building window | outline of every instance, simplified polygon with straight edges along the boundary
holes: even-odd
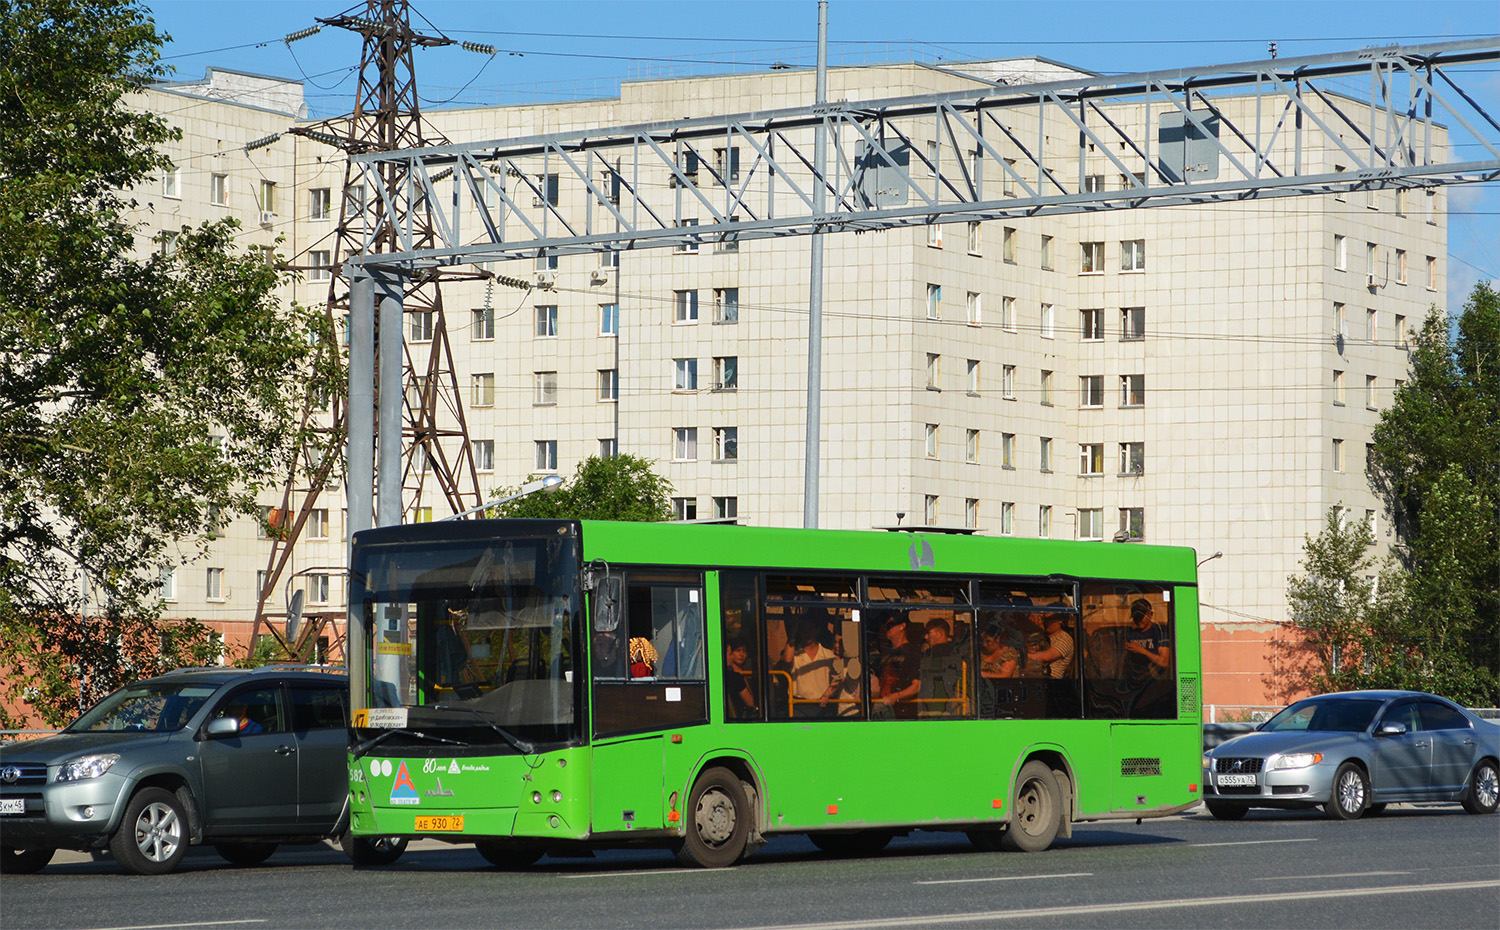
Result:
[[[1397,249],[1396,252],[1397,276],[1397,283],[1405,286],[1408,282],[1408,269],[1407,254],[1406,250]]]
[[[1369,342],[1374,343],[1378,343],[1378,315],[1376,310],[1371,309],[1366,311],[1366,337]]]
[[[539,472],[555,472],[557,468],[557,440],[539,440],[534,442],[534,450],[535,456],[534,469]]]
[[[682,392],[687,391],[696,391],[698,387],[698,363],[696,358],[676,358],[674,362],[674,391]]]
[[[674,291],[674,323],[697,323],[699,306],[698,299],[698,290],[680,290]]]
[[[1120,375],[1120,407],[1135,407],[1144,406],[1144,374]]]
[[[1347,240],[1345,236],[1334,234],[1334,268],[1337,270],[1347,270]]]
[[[544,200],[547,205],[557,207],[560,197],[560,175],[553,173],[542,175],[536,175],[536,181],[541,195],[534,198],[534,206],[542,206]]]
[[[978,527],[979,513],[979,500],[974,498],[967,498],[965,506],[965,527],[973,529]]]
[[[1096,193],[1105,191],[1105,182],[1104,175],[1100,174],[1084,175],[1082,191],[1086,193]]]
[[[939,426],[936,424],[925,424],[925,456],[930,459],[935,459],[939,457]]]
[[[419,523],[431,523],[434,519],[433,507],[429,506],[420,506],[415,509],[414,516],[414,522]]]
[[[713,357],[713,391],[737,391],[737,356]]]
[[[175,577],[175,569],[170,566],[161,568],[159,576],[159,597],[165,601],[177,601]]]
[[[1426,256],[1427,276],[1427,281],[1426,288],[1430,291],[1436,291],[1438,282],[1437,267],[1437,259],[1432,256]]]
[[[433,338],[434,333],[435,313],[431,310],[406,314],[409,321],[409,336],[411,342],[430,342]]]
[[[1049,505],[1040,505],[1038,511],[1038,534],[1039,538],[1050,538],[1052,533],[1052,507]]]
[[[1139,476],[1144,474],[1144,442],[1124,442],[1119,444],[1119,475],[1124,476]]]
[[[1087,408],[1102,407],[1104,402],[1103,395],[1103,383],[1104,379],[1102,375],[1088,375],[1079,377],[1080,389],[1080,406]]]
[[[181,199],[181,169],[175,167],[165,172],[163,177],[162,196],[171,199]]]
[[[1405,188],[1397,188],[1394,193],[1394,211],[1397,216],[1405,216],[1406,211],[1407,191]]]
[[[1054,270],[1054,260],[1053,256],[1054,242],[1054,237],[1046,235],[1041,235],[1041,268],[1044,270]]]
[[[495,322],[493,307],[475,308],[472,312],[471,339],[478,341],[494,340]]]
[[[1406,325],[1406,316],[1398,314],[1393,317],[1393,338],[1397,345],[1404,348],[1408,346],[1408,335]]]
[[[224,569],[216,567],[211,567],[206,569],[206,597],[211,600],[218,600],[224,597],[223,577]]]
[[[597,399],[602,402],[614,402],[618,400],[618,369],[602,369],[597,371]]]
[[[1045,406],[1052,406],[1052,395],[1053,371],[1043,370],[1040,374],[1039,391],[1040,403]]]
[[[494,440],[472,440],[471,446],[476,472],[494,472]]]
[[[737,520],[737,497],[712,497],[713,517],[717,520]]]
[[[981,295],[976,292],[967,292],[966,304],[967,306],[967,324],[977,326],[982,324],[982,316]]]
[[[1145,339],[1145,308],[1141,307],[1121,308],[1121,341],[1140,341]]]
[[[1014,531],[1014,502],[1002,502],[1000,508],[1000,522],[999,533],[1002,535],[1013,535]]]
[[[1015,305],[1016,307],[1016,301],[1014,297],[1002,297],[1002,312],[1001,325],[1003,329],[1011,332],[1015,332],[1017,327]]]
[[[740,166],[739,149],[736,145],[723,148],[714,148],[715,171],[721,181],[726,183],[738,181],[740,176]]]
[[[929,283],[926,287],[926,301],[925,306],[926,318],[930,320],[941,320],[941,285]]]
[[[697,253],[699,250],[699,243],[696,236],[689,234],[690,237],[685,239],[676,246],[674,251],[680,254]],[[698,219],[681,219],[676,225],[682,228],[691,228],[699,226]]]
[[[331,188],[314,188],[309,191],[309,215],[311,220],[327,220],[331,218]]]
[[[598,442],[598,457],[602,459],[611,458],[618,454],[617,441],[615,438],[601,438]]]
[[[1078,539],[1095,540],[1103,539],[1102,508],[1080,508],[1078,512]]]
[[[314,282],[321,281],[327,281],[331,279],[331,252],[327,250],[311,250],[309,254],[309,280]]]
[[[1103,309],[1086,309],[1080,311],[1081,331],[1081,338],[1085,341],[1102,341],[1104,337],[1103,326]]]
[[[1042,303],[1040,310],[1040,333],[1043,338],[1050,339],[1055,337],[1055,320],[1054,305],[1047,303]]]
[[[738,320],[738,288],[717,288],[713,290],[714,308],[714,315],[713,319],[716,324],[736,324]]]
[[[1001,446],[1001,462],[1002,468],[1011,469],[1015,469],[1014,461],[1015,437],[1015,433],[1002,433]]]
[[[973,464],[979,463],[980,439],[980,432],[976,429],[966,429],[966,441],[965,448],[966,462]]]
[[[489,407],[494,405],[495,378],[493,373],[476,373],[471,376],[471,406],[478,407]]]
[[[673,428],[674,442],[674,461],[697,461],[697,428]]]
[[[1119,508],[1119,531],[1127,540],[1139,540],[1144,539],[1144,508]]]
[[[602,336],[617,336],[619,331],[619,314],[618,305],[614,303],[599,304],[599,326],[598,333]]]
[[[211,204],[219,206],[227,206],[228,186],[228,180],[225,174],[213,173],[210,177],[210,198]]]
[[[939,525],[940,514],[939,513],[939,498],[935,495],[924,495],[924,521],[926,525],[933,526]]]
[[[1345,379],[1343,371],[1334,370],[1332,374],[1333,403],[1338,406],[1343,406],[1345,403]]]
[[[935,223],[927,225],[927,244],[929,247],[942,248],[942,224]]]
[[[1332,440],[1332,458],[1333,470],[1338,473],[1344,473],[1344,463],[1343,440],[1336,438]]]
[[[1039,440],[1039,471],[1049,474],[1052,470],[1052,446],[1053,440],[1049,437],[1041,437]]]
[[[1135,271],[1143,271],[1145,267],[1145,254],[1144,239],[1121,241],[1121,270],[1126,272]]]
[[[968,242],[968,252],[972,255],[977,255],[981,254],[981,223],[977,221],[972,221],[967,224]]]
[[[1008,197],[1016,196],[1015,180],[1017,159],[1012,158],[1003,158],[1004,166],[1002,173],[1003,177],[1002,184],[1002,195]]]
[[[1377,408],[1377,378],[1373,375],[1367,375],[1365,382],[1365,390],[1366,404],[1367,408],[1372,410]]]
[[[325,540],[329,538],[329,516],[327,508],[316,508],[308,511],[307,524],[308,538],[315,540]]]
[[[1079,475],[1084,476],[1095,476],[1102,475],[1104,468],[1103,463],[1104,447],[1103,443],[1079,444]]]
[[[926,356],[926,389],[936,391],[940,390],[941,366],[941,355],[929,353]]]
[[[967,384],[968,388],[968,394],[972,396],[977,396],[980,392],[980,378],[981,374],[980,361],[976,359],[968,359],[966,365]]]
[[[1008,364],[1002,366],[1002,397],[1011,400],[1016,400],[1015,389],[1015,382],[1016,366]]]
[[[672,501],[674,516],[678,521],[693,521],[697,519],[697,499],[693,497],[674,497]]]
[[[1015,228],[1009,227],[1004,227],[1002,237],[1002,259],[1004,262],[1014,264],[1016,260],[1016,244],[1017,232]]]
[[[1345,304],[1340,302],[1333,302],[1333,311],[1335,319],[1335,331],[1337,335],[1346,339],[1348,338],[1347,322]]]
[[[713,456],[715,461],[725,462],[737,460],[737,427],[721,427],[713,429],[713,437],[714,447]]]
[[[258,187],[258,206],[263,213],[274,217],[277,209],[276,186],[274,182],[266,179],[260,179]]]
[[[1104,272],[1104,243],[1100,241],[1089,241],[1080,243],[1081,249],[1081,264],[1080,273],[1085,274]]]
[[[307,576],[308,603],[312,604],[325,605],[329,603],[331,595],[330,586],[330,576],[325,573],[315,573]]]
[[[558,333],[558,307],[554,305],[537,305],[535,309],[535,337],[556,337]]]
[[[557,371],[536,371],[534,375],[534,406],[551,406],[557,404]]]

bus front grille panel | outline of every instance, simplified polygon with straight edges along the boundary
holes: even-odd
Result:
[[[1161,776],[1161,758],[1145,757],[1134,757],[1121,759],[1121,776]]]

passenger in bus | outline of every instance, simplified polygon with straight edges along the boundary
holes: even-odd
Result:
[[[1015,647],[1007,644],[1003,638],[1004,626],[993,622],[986,625],[980,636],[980,670],[982,677],[992,679],[1018,678],[1020,653]]]
[[[624,653],[619,647],[619,633],[615,632],[596,632],[592,640],[593,675],[597,679],[620,679],[625,677]]]
[[[838,693],[843,675],[842,660],[830,645],[824,645],[822,639],[829,635],[829,625],[825,614],[823,617],[807,617],[799,629],[797,649],[793,659],[792,676],[793,717],[810,718],[831,716],[834,709],[829,703]]]
[[[857,653],[857,647],[846,650],[844,633],[840,631],[835,633],[834,652],[842,659],[843,671],[839,686],[837,715],[841,717],[858,717],[863,715],[863,690],[864,674],[863,665]],[[857,644],[859,636],[858,625],[846,620],[841,626],[847,625],[851,630],[851,637]]]
[[[1146,598],[1137,598],[1131,605],[1132,627],[1126,631],[1125,652],[1125,670],[1127,679],[1133,687],[1141,687],[1153,679],[1164,677],[1170,668],[1171,658],[1170,640],[1165,628],[1154,622],[1154,612],[1151,603]]]
[[[747,645],[743,641],[733,640],[727,646],[725,664],[725,693],[727,697],[729,715],[731,719],[750,719],[758,716],[758,707],[751,683],[753,676],[745,667],[749,653]]]
[[[886,621],[883,629],[888,646],[881,658],[881,673],[878,681],[880,700],[888,715],[900,719],[916,719],[919,707],[914,701],[921,689],[921,663],[922,659],[921,626],[906,619],[905,615],[897,614]]]
[[[652,677],[658,661],[658,655],[650,640],[644,637],[632,637],[628,644],[630,664],[629,665],[631,679]]]
[[[961,662],[959,654],[951,640],[951,628],[948,619],[939,617],[928,621],[925,626],[925,644],[921,666],[921,688],[919,694],[920,714],[926,716],[943,716],[960,711],[956,701],[960,693]]]
[[[1044,677],[1059,679],[1070,676],[1071,663],[1075,650],[1075,643],[1072,635],[1064,629],[1065,617],[1060,614],[1044,614],[1039,621],[1045,638],[1045,646],[1036,650],[1028,649],[1028,666],[1034,663],[1041,663],[1045,669]]]

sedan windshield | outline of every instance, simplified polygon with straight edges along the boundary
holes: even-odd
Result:
[[[1318,697],[1303,701],[1286,708],[1261,726],[1259,730],[1277,732],[1296,731],[1364,732],[1368,728],[1384,702],[1377,699],[1337,697]]]
[[[130,685],[107,696],[66,729],[70,732],[167,732],[180,729],[215,691],[214,687],[200,684],[156,682]]]

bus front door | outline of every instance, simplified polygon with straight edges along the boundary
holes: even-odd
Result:
[[[656,733],[596,742],[593,747],[592,776],[591,834],[601,834],[643,831],[659,831],[666,826],[663,810],[664,786],[663,778],[665,741],[662,734]]]

